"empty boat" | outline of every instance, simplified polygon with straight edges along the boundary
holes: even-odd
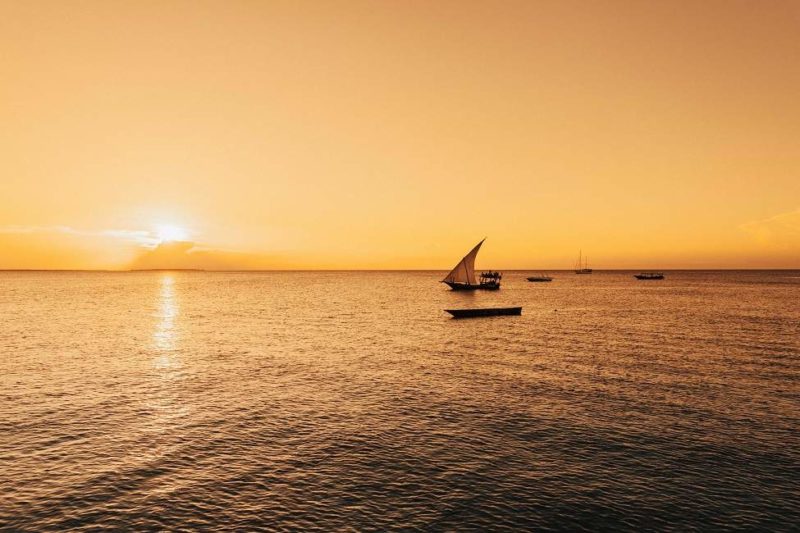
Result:
[[[521,315],[522,307],[507,307],[503,308],[482,308],[460,309],[447,309],[445,311],[453,316],[453,318],[461,318],[482,317],[506,315]]]

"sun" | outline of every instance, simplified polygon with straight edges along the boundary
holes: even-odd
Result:
[[[155,228],[155,236],[162,242],[181,241],[185,241],[189,239],[189,233],[183,228],[172,225],[157,225]]]

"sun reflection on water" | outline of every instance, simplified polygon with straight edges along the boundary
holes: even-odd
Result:
[[[148,443],[146,450],[141,454],[140,459],[146,463],[159,461],[175,451],[181,444],[173,438],[175,433],[189,413],[185,403],[181,400],[182,382],[185,372],[184,364],[181,359],[180,326],[180,293],[177,274],[170,272],[164,272],[156,279],[154,309],[153,316],[155,320],[152,335],[152,378],[148,383],[142,398],[143,408],[149,415],[141,419],[141,426]]]
[[[156,316],[158,320],[153,335],[153,343],[158,353],[153,365],[157,368],[171,368],[178,365],[173,353],[177,347],[177,332],[175,323],[179,313],[179,306],[175,290],[175,276],[171,273],[166,273],[161,276],[158,296]]]

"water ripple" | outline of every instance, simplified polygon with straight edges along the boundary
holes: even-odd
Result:
[[[3,273],[0,297],[0,398],[0,529],[15,530],[388,530],[632,530],[757,529],[791,531],[800,521],[800,288],[786,272],[669,273],[664,284],[642,286],[625,273],[601,273],[588,277],[559,274],[548,287],[525,283],[523,274],[506,274],[507,286],[496,294],[463,295],[441,290],[436,273]],[[472,305],[525,305],[523,316],[471,321],[450,321],[441,309]]]

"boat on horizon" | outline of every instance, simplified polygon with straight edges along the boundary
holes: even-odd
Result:
[[[527,281],[532,282],[551,282],[553,278],[550,276],[543,274],[545,273],[539,272],[538,275],[527,277]]]
[[[665,277],[662,272],[642,272],[642,273],[634,275],[635,278],[641,280],[663,280]]]
[[[474,265],[477,254],[482,245],[486,238],[484,238],[465,256],[441,282],[446,283],[453,291],[472,290],[498,290],[500,287],[500,282],[502,278],[502,273],[497,271],[490,271],[482,272],[478,278],[476,278]]]
[[[521,315],[522,307],[508,307],[504,308],[482,308],[460,309],[446,309],[445,311],[453,316],[453,318],[468,318],[493,316],[514,315]]]
[[[579,251],[579,257],[575,269],[575,274],[592,274],[593,270],[588,267],[588,257],[584,260],[582,260],[582,250]]]

